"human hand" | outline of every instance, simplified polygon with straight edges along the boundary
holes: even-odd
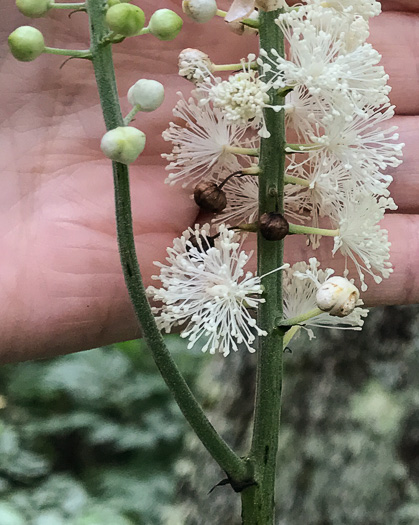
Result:
[[[7,50],[7,35],[18,26],[31,23],[10,5],[0,7],[2,117],[1,142],[3,146],[0,175],[1,195],[1,250],[0,283],[3,299],[0,309],[2,332],[0,339],[0,360],[20,360],[81,350],[140,336],[138,327],[124,284],[116,242],[111,165],[100,152],[99,141],[105,131],[91,64],[87,61],[71,60],[61,70],[62,57],[43,56],[28,64],[16,62]],[[224,29],[222,19],[203,25],[186,22],[180,35],[172,42],[160,42],[151,36],[129,39],[114,47],[118,83],[124,111],[130,111],[125,96],[129,87],[140,77],[160,80],[166,86],[166,100],[156,113],[138,115],[134,125],[147,133],[147,148],[131,169],[133,216],[138,255],[145,284],[154,272],[153,260],[164,260],[166,248],[188,226],[195,222],[197,211],[187,191],[163,184],[166,175],[160,153],[169,149],[160,136],[169,123],[178,90],[188,91],[191,87],[177,75],[177,55],[181,49],[192,46],[205,50],[216,63],[237,61],[258,46],[256,38],[237,36]],[[401,141],[405,142],[404,163],[397,170],[391,190],[400,210],[384,219],[393,244],[391,258],[396,272],[379,286],[372,285],[363,297],[368,304],[398,304],[419,301],[419,282],[415,282],[415,266],[419,250],[419,184],[414,171],[419,164],[419,152],[415,146],[419,136],[419,94],[415,36],[419,29],[419,9],[416,0],[395,1],[383,1],[383,8],[402,9],[406,12],[387,12],[372,21],[371,43],[384,55],[383,64],[390,77],[392,103],[398,106],[394,123],[400,127]],[[88,47],[87,16],[78,12],[69,20],[64,12],[55,12],[32,24],[43,32],[47,45],[83,49]],[[291,263],[309,258],[304,238],[294,238],[287,239],[286,260]],[[323,266],[337,267],[338,259],[331,261],[327,241],[320,257]],[[149,0],[140,5],[149,17],[156,6]],[[178,2],[169,1],[166,6],[180,13]]]

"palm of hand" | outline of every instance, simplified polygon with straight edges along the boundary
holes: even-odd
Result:
[[[98,147],[104,128],[91,63],[73,60],[59,70],[61,58],[44,56],[29,64],[18,63],[6,52],[6,36],[19,25],[29,23],[11,6],[2,10],[1,90],[3,94],[2,114],[1,203],[2,259],[0,281],[3,297],[2,305],[3,335],[0,353],[5,361],[84,349],[138,336],[138,331],[121,273],[115,233],[112,176],[109,161],[104,159]],[[124,95],[139,77],[159,79],[166,87],[166,102],[157,112],[138,116],[135,125],[148,134],[146,150],[131,170],[133,216],[138,255],[146,283],[154,272],[152,262],[164,259],[166,248],[178,234],[195,220],[197,211],[187,192],[178,187],[164,185],[165,174],[160,152],[169,150],[160,136],[170,120],[177,89],[188,90],[189,86],[177,76],[177,55],[182,48],[193,46],[203,49],[217,63],[236,61],[256,47],[256,39],[236,36],[224,30],[221,19],[213,24],[197,25],[186,23],[180,36],[174,42],[162,43],[150,36],[129,40],[115,47],[115,63],[120,94]],[[398,170],[392,190],[400,212],[386,220],[393,243],[392,259],[396,271],[393,277],[376,289],[371,287],[369,302],[416,302],[419,294],[419,286],[409,285],[409,295],[403,295],[403,283],[412,274],[419,243],[413,234],[419,224],[415,194],[419,190],[413,172],[419,158],[414,146],[419,134],[419,108],[414,37],[419,27],[419,15],[386,12],[373,25],[372,42],[385,56],[383,61],[393,86],[392,102],[398,105],[401,139],[406,143],[405,162]],[[86,48],[87,36],[85,15],[76,13],[70,23],[63,12],[54,14],[33,24],[43,31],[48,46]],[[289,260],[305,260],[307,256],[303,239],[292,239]],[[414,9],[415,0],[399,2],[397,7]],[[152,1],[143,8],[149,16],[153,12]],[[129,108],[124,97],[123,108],[128,112]]]

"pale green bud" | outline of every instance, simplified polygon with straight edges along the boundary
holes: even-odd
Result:
[[[121,126],[109,131],[102,137],[101,144],[101,148],[104,154],[111,160],[125,164],[129,164],[135,161],[144,149],[146,141],[146,135],[141,131],[133,127],[125,126]]]
[[[196,22],[200,23],[204,23],[209,21],[216,15],[217,11],[217,5],[215,0],[183,0],[182,5],[183,12],[192,19]]]
[[[164,86],[158,81],[147,79],[140,79],[128,90],[128,100],[130,104],[134,106],[139,105],[142,111],[149,112],[158,108],[162,103],[164,99]]]
[[[145,22],[145,16],[143,10],[137,6],[126,3],[119,3],[109,8],[106,14],[106,22],[111,30],[116,33],[127,37],[136,35],[143,29]]]
[[[112,7],[113,6],[122,3],[130,3],[130,0],[107,0],[107,4],[108,8]]]
[[[41,17],[48,12],[51,7],[52,0],[16,0],[16,5],[21,13],[28,17],[35,18]]]
[[[11,33],[8,38],[9,47],[11,52],[16,59],[22,61],[30,61],[34,60],[43,53],[45,46],[43,35],[39,30],[30,26],[21,26]]]
[[[179,33],[182,27],[183,23],[182,19],[174,12],[168,9],[160,9],[155,11],[151,17],[148,27],[151,34],[152,34],[160,40],[168,41],[169,40],[173,40]]]

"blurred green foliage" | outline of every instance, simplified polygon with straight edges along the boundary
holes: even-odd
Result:
[[[141,341],[133,341],[113,346],[48,360],[3,366],[0,370],[0,525],[149,525],[161,523],[161,511],[171,500],[175,486],[173,464],[177,456],[186,424],[174,403],[145,346]],[[178,336],[167,336],[167,342],[186,379],[191,383],[202,357],[200,352],[185,352],[185,342]]]

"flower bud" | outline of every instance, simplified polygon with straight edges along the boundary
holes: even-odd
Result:
[[[195,21],[195,22],[202,23],[208,22],[210,20],[216,15],[217,9],[217,5],[215,0],[183,0],[182,5],[183,12],[189,17]]]
[[[143,29],[145,22],[145,16],[143,10],[137,6],[126,3],[120,3],[114,5],[107,10],[106,17],[106,23],[111,30],[116,33],[127,37],[136,35],[138,33]]]
[[[188,48],[181,51],[178,61],[179,75],[195,83],[198,82],[202,82],[210,73],[212,71],[213,65],[207,54],[197,49]]]
[[[111,160],[125,164],[129,164],[135,161],[144,149],[146,140],[145,134],[141,131],[133,127],[123,127],[121,126],[107,132],[103,137],[101,143],[101,148],[104,154]]]
[[[11,52],[16,59],[22,61],[30,61],[34,60],[43,53],[45,46],[43,35],[39,30],[30,26],[21,26],[11,33],[8,38],[9,47]]]
[[[48,12],[51,7],[52,1],[50,0],[16,0],[16,5],[20,12],[24,15],[28,17],[35,18],[41,17]]]
[[[225,192],[221,189],[215,183],[211,182],[201,182],[195,187],[194,194],[194,199],[197,205],[202,209],[209,212],[216,213],[220,212],[225,209],[227,204],[227,200]]]
[[[147,79],[140,79],[128,90],[128,100],[130,104],[134,106],[139,105],[142,111],[149,112],[158,108],[162,103],[164,99],[164,86],[158,81]]]
[[[318,308],[328,313],[333,316],[344,317],[352,313],[358,303],[360,294],[357,288],[346,278],[337,276],[333,276],[323,283],[318,290],[316,296],[316,301]]]
[[[289,231],[289,225],[287,221],[282,214],[273,212],[269,212],[262,215],[259,220],[259,228],[262,236],[267,240],[272,241],[276,241],[281,240],[285,238]]]
[[[112,7],[113,6],[122,3],[130,3],[130,0],[107,0],[107,4],[108,8]]]
[[[182,27],[183,23],[182,19],[174,12],[168,9],[159,9],[153,13],[148,26],[150,33],[159,39],[164,41],[173,40],[179,33]]]

